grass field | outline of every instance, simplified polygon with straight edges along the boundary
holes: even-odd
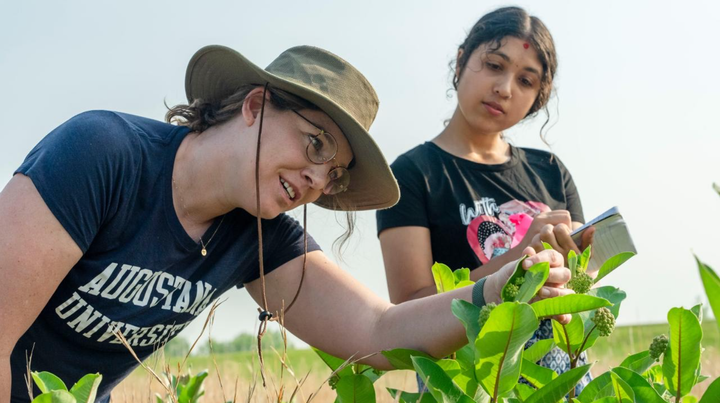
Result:
[[[232,400],[236,392],[236,402],[267,402],[288,401],[296,388],[300,384],[294,402],[305,402],[313,395],[312,402],[333,402],[335,395],[326,382],[331,372],[310,349],[288,351],[288,362],[295,376],[283,370],[281,382],[281,361],[273,351],[265,352],[267,381],[267,386],[263,388],[259,373],[257,355],[253,353],[240,353],[217,355],[216,360],[219,371],[215,371],[212,357],[190,357],[187,364],[195,373],[208,368],[210,375],[204,382],[206,394],[200,401],[216,403]],[[619,364],[627,355],[647,349],[653,337],[668,332],[668,325],[619,326],[609,338],[600,338],[589,354],[589,362],[596,361],[592,372],[597,375]],[[154,393],[164,390],[145,370],[138,369],[115,389],[111,400],[116,403],[154,401]],[[711,381],[720,376],[720,334],[714,321],[704,321],[703,326],[704,334],[703,343],[702,374],[711,377],[693,390],[694,396],[701,396]],[[386,374],[376,382],[377,402],[394,402],[384,388],[389,387],[410,391],[416,390],[414,373],[409,371],[395,371]],[[165,362],[173,373],[177,373],[177,367],[182,358],[166,358]],[[161,366],[156,360],[150,359],[146,363],[154,366],[159,374]]]

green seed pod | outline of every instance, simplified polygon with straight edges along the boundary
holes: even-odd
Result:
[[[505,296],[509,299],[514,300],[517,296],[519,292],[519,288],[517,285],[513,284],[507,284],[505,288]]]
[[[649,352],[650,356],[657,362],[661,359],[660,358],[667,348],[669,343],[667,336],[663,334],[654,338],[653,339],[651,344],[649,348]]]
[[[494,303],[489,303],[482,307],[479,315],[478,322],[480,329],[483,327],[489,318],[490,314],[492,311],[497,305]]]
[[[585,294],[591,289],[594,284],[594,280],[591,276],[584,272],[578,272],[568,283],[568,287],[574,290],[578,294]]]
[[[615,318],[612,313],[608,308],[603,307],[596,310],[594,317],[592,319],[601,335],[599,336],[607,337],[613,332],[615,324]]]

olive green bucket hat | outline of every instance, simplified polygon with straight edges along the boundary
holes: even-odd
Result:
[[[239,53],[227,47],[216,45],[201,48],[192,58],[187,68],[185,86],[187,98],[191,102],[197,99],[212,103],[221,101],[231,95],[242,86],[250,84],[264,85],[268,83],[272,87],[286,91],[313,103],[328,115],[340,128],[350,144],[354,155],[354,164],[350,170],[351,180],[347,191],[331,196],[323,195],[314,203],[326,208],[336,210],[363,210],[388,208],[396,204],[399,198],[399,187],[381,151],[368,132],[378,110],[379,100],[372,86],[360,72],[343,59],[323,49],[307,46],[292,47],[280,55],[264,69],[258,67]]]

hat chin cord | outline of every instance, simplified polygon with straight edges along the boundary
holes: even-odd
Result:
[[[275,314],[268,311],[268,306],[266,292],[263,253],[263,245],[259,177],[259,167],[261,143],[261,138],[264,116],[264,110],[269,83],[265,83],[263,91],[263,95],[260,114],[260,121],[258,133],[256,150],[255,171],[256,211],[258,238],[258,255],[263,307],[258,309],[260,324],[258,330],[257,340],[258,354],[260,365],[260,370],[263,383],[263,387],[266,387],[266,381],[264,371],[264,362],[262,350],[262,338],[266,332],[268,321],[278,321],[284,333],[284,316],[290,309],[296,301],[302,287],[306,271],[307,253],[307,204],[303,204],[303,239],[304,249],[302,271],[299,285],[294,297],[287,308],[281,308],[280,312]]]

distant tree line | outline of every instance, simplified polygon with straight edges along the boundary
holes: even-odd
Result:
[[[214,353],[219,354],[252,351],[257,351],[257,338],[256,334],[242,333],[231,340],[226,342],[221,342],[214,340],[212,344]],[[181,337],[176,337],[168,342],[164,348],[164,354],[169,357],[180,357],[185,356],[190,348],[190,343],[185,339]],[[262,340],[263,350],[274,348],[280,352],[284,347],[283,337],[279,331],[267,331]],[[210,350],[209,343],[206,339],[196,344],[193,354],[202,355],[210,355]],[[288,342],[288,349],[294,348],[290,342]]]

